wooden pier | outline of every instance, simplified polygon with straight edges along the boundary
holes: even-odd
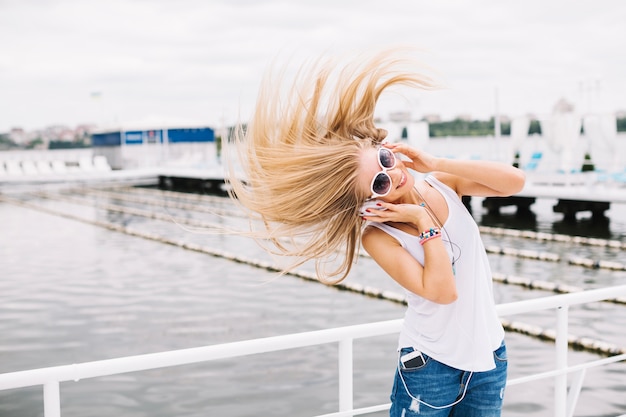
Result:
[[[199,175],[189,175],[189,173],[180,172],[180,173],[171,172],[158,174],[158,187],[163,190],[177,191],[227,196],[228,192],[225,180],[223,175],[217,175],[213,173],[206,173]]]
[[[578,212],[592,212],[592,219],[606,219],[605,213],[613,203],[626,204],[626,183],[615,182],[609,183],[600,181],[592,174],[557,174],[555,175],[528,175],[526,187],[518,194],[508,197],[488,197],[482,200],[482,205],[491,214],[499,214],[501,207],[516,206],[518,214],[522,216],[531,212],[531,206],[539,199],[554,199],[558,201],[553,207],[554,212],[563,214],[566,221],[575,221]],[[62,174],[6,176],[0,178],[0,190],[13,186],[37,186],[43,184],[85,184],[118,183],[153,184],[162,189],[226,196],[228,192],[228,185],[225,180],[224,167],[218,166],[211,169],[172,168],[159,168],[96,172],[74,172]],[[462,201],[471,211],[471,197],[465,196]]]
[[[621,203],[626,204],[626,184],[622,186],[602,184],[594,181],[590,181],[591,177],[586,175],[581,176],[553,175],[554,176],[530,177],[523,191],[513,196],[507,197],[487,197],[482,201],[482,205],[491,214],[498,214],[501,207],[516,206],[518,215],[525,215],[531,213],[531,206],[539,199],[556,199],[557,203],[553,207],[554,212],[563,213],[565,221],[575,221],[577,213],[588,211],[592,213],[593,219],[605,219],[605,211],[610,208],[611,203]],[[158,184],[161,189],[222,195],[227,195],[227,186],[222,172],[183,170],[179,172],[168,170],[158,175]],[[471,210],[471,198],[466,196],[463,200],[464,204]]]
[[[592,212],[592,219],[605,219],[605,211],[609,209],[612,203],[626,204],[626,184],[605,184],[597,182],[590,182],[587,177],[585,181],[562,183],[533,181],[528,183],[522,192],[510,197],[486,197],[481,204],[492,214],[497,214],[502,206],[516,206],[519,214],[530,212],[530,206],[538,199],[556,199],[557,203],[553,207],[554,212],[563,214],[566,221],[575,221],[577,212]]]

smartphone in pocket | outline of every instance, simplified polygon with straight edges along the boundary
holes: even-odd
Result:
[[[418,351],[413,351],[401,356],[400,361],[404,369],[412,369],[420,367],[424,365],[425,361],[423,355]]]

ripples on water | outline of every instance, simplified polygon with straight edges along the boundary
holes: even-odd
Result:
[[[398,318],[403,317],[404,307],[384,300],[372,299],[291,277],[277,278],[267,271],[21,207],[0,202],[0,373],[184,348]],[[309,416],[337,410],[337,345],[330,345],[94,379],[60,385],[63,417],[104,416]],[[119,205],[240,227],[246,225],[242,219],[230,216],[217,219],[209,214],[115,199],[113,195],[83,194],[79,191],[69,196],[77,200],[30,198],[33,204],[90,219],[110,222],[255,258],[267,257],[254,243],[243,238],[192,233],[170,222],[99,209],[94,203]],[[389,336],[355,341],[355,407],[387,402],[395,361],[396,336]],[[495,272],[591,288],[623,284],[626,273],[540,261],[526,260],[500,255],[489,255]],[[533,207],[537,217],[520,222],[511,213],[496,217],[482,216],[479,201],[473,202],[476,220],[484,225],[529,228],[540,231],[589,235],[585,229],[607,238],[626,240],[625,206],[614,205],[609,213],[611,224],[595,226],[587,219],[573,226],[559,224],[559,216],[552,213],[550,201],[539,201]],[[625,413],[626,369],[622,363],[588,371],[576,416],[613,416]],[[570,333],[625,345],[626,306],[598,303],[571,309]],[[553,345],[511,332],[507,333],[511,378],[548,369],[554,362]],[[551,416],[553,404],[552,380],[510,387],[505,398],[505,416]],[[483,235],[486,244],[625,262],[622,250]],[[21,417],[43,415],[41,387],[0,392],[0,416]],[[401,289],[367,258],[360,259],[348,280],[401,293]],[[495,283],[496,302],[503,303],[553,294]],[[553,314],[535,313],[512,318],[547,328],[554,328]],[[599,357],[586,352],[570,352],[570,364]],[[218,204],[210,199],[198,204],[234,211],[227,199]],[[132,190],[123,195],[151,198]],[[187,201],[183,194],[174,200]]]

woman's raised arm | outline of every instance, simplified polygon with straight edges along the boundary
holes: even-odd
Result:
[[[422,173],[432,172],[434,176],[455,190],[459,196],[467,195],[472,196],[508,196],[518,193],[523,189],[525,181],[525,175],[523,171],[510,165],[500,162],[472,160],[461,160],[435,157],[427,153],[404,144],[385,144],[389,149],[407,156],[410,160],[403,163],[408,167]]]

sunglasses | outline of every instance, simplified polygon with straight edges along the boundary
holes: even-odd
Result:
[[[371,183],[372,198],[382,197],[388,194],[391,190],[392,184],[392,180],[386,171],[393,169],[396,165],[397,160],[394,153],[387,148],[379,147],[377,157],[378,163],[382,170],[375,175]]]

